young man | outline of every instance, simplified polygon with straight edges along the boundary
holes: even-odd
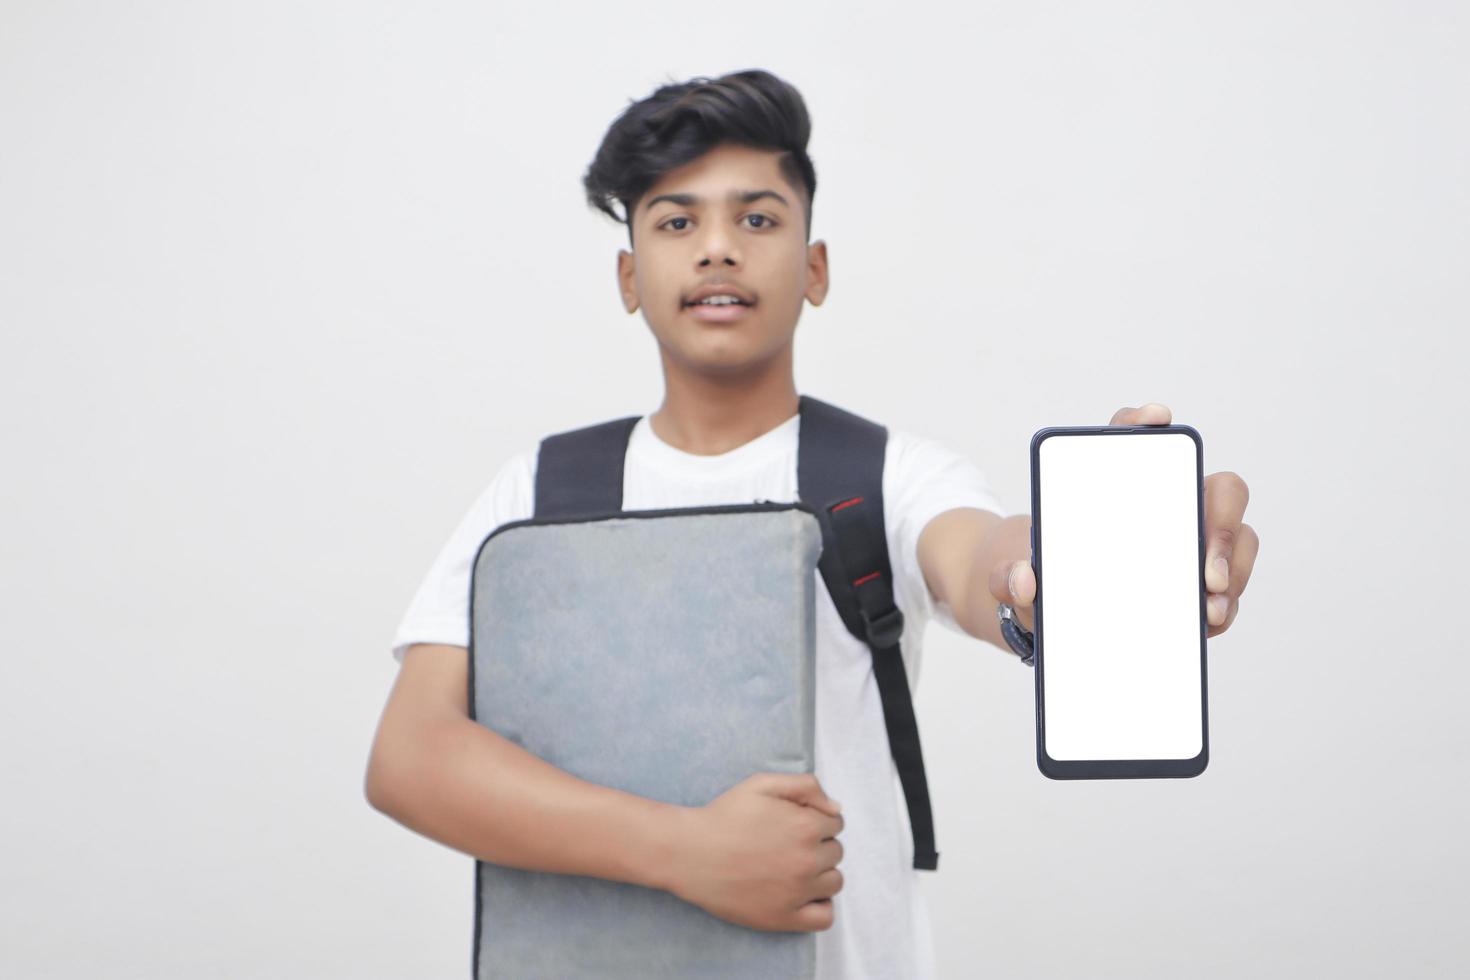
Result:
[[[760,929],[816,931],[818,978],[926,978],[934,975],[933,949],[904,797],[891,756],[869,648],[844,629],[825,587],[818,581],[817,700],[815,775],[756,774],[701,808],[674,807],[584,782],[538,759],[467,717],[468,582],[477,547],[498,525],[532,516],[537,445],[508,460],[453,532],[406,612],[392,646],[402,666],[375,740],[366,789],[372,805],[419,832],[488,862],[609,878],[668,890],[718,916]],[[819,306],[829,290],[826,243],[809,241],[816,176],[805,151],[811,124],[797,90],[762,70],[662,87],[628,108],[609,130],[584,180],[590,202],[628,225],[629,250],[619,252],[617,273],[625,310],[642,313],[658,344],[665,386],[661,405],[634,427],[627,450],[623,507],[643,509],[795,499],[799,419],[792,341],[804,301]],[[1029,562],[1029,515],[1006,515],[978,467],[938,443],[890,427],[883,476],[885,520],[897,602],[906,621],[900,648],[912,688],[918,674],[924,629],[930,619],[1008,650],[996,618],[997,601],[1009,601],[1029,629],[1035,585]],[[1209,613],[1216,632],[1227,628],[1254,554],[1254,534],[1242,523],[1244,484],[1231,474],[1216,474],[1211,515],[1235,545],[1227,611]],[[1166,407],[1120,410],[1112,424],[1168,423]],[[1225,538],[1212,535],[1212,554],[1224,553]]]

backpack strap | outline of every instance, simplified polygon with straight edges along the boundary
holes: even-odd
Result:
[[[884,516],[882,481],[888,433],[885,427],[817,399],[802,394],[798,457],[798,493],[819,516],[825,542],[818,566],[847,631],[870,647],[891,751],[906,798],[914,842],[914,868],[937,870],[932,812],[914,708],[900,649],[903,617],[895,603]]]
[[[931,807],[914,709],[900,650],[903,616],[895,604],[884,519],[882,480],[887,440],[887,428],[804,394],[799,398],[798,497],[817,515],[824,540],[818,566],[835,607],[848,631],[870,648],[891,751],[906,798],[914,842],[914,868],[936,870],[937,866]],[[535,482],[535,516],[539,518],[615,512],[623,509],[623,476],[628,439],[641,416],[630,416],[544,437],[539,446]]]
[[[630,416],[547,436],[539,444],[535,480],[534,517],[565,517],[622,510],[625,453],[629,439],[640,416]]]

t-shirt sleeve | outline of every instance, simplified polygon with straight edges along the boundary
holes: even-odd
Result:
[[[501,468],[461,518],[426,573],[397,628],[391,647],[392,657],[401,665],[408,646],[417,643],[438,643],[469,647],[469,592],[473,562],[483,541],[501,524],[531,517],[534,509],[534,469],[537,446],[513,455]]]
[[[908,604],[924,620],[933,619],[953,632],[970,636],[956,621],[951,607],[933,594],[924,577],[918,560],[918,542],[924,527],[936,516],[953,508],[970,507],[990,511],[1003,517],[1009,516],[978,465],[939,442],[898,431],[889,440],[889,452],[894,454],[891,465],[885,466],[885,506],[895,578],[903,585]]]

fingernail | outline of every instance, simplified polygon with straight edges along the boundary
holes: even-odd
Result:
[[[1228,587],[1229,574],[1228,563],[1224,557],[1221,555],[1215,557],[1214,562],[1216,568]]]
[[[1019,564],[1013,564],[1008,574],[1008,588],[1013,598],[1018,598],[1015,582],[1015,577],[1019,569]]]
[[[831,803],[834,811],[840,813],[841,811],[841,804],[836,800],[828,798]]]
[[[1226,597],[1219,595],[1212,595],[1209,599],[1210,610],[1213,614],[1211,618],[1212,623],[1217,625],[1224,620],[1228,607],[1228,601]]]

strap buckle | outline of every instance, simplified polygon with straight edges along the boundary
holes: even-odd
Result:
[[[902,633],[904,621],[901,611],[894,605],[874,618],[866,607],[860,607],[860,614],[865,627],[869,644],[879,648],[889,648],[898,643]]]

